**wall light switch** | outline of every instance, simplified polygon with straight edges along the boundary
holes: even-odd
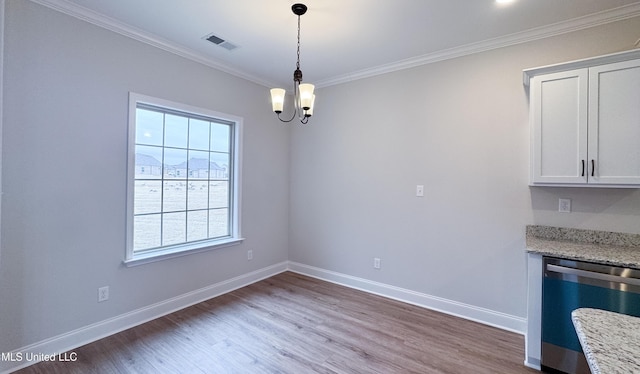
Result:
[[[417,185],[416,188],[416,196],[419,197],[423,197],[424,195],[424,185]]]
[[[560,198],[559,201],[559,206],[558,211],[561,212],[566,213],[570,213],[571,211],[571,200],[569,199],[564,199]]]
[[[98,302],[103,302],[108,300],[109,298],[109,286],[106,286],[98,288]]]

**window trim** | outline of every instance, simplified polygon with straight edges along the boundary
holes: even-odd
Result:
[[[125,258],[123,262],[127,266],[135,266],[167,259],[240,244],[244,239],[241,235],[241,221],[240,217],[241,205],[242,129],[243,118],[231,115],[193,106],[131,92],[129,92],[128,136],[127,149],[126,226]],[[136,109],[138,104],[144,104],[164,108],[198,116],[205,116],[233,123],[233,137],[231,145],[232,149],[231,155],[232,159],[231,199],[229,210],[231,214],[231,229],[230,236],[219,239],[213,239],[168,246],[135,254],[133,246],[134,196],[135,170]]]

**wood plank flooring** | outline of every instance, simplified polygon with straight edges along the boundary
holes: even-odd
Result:
[[[524,366],[523,336],[293,273],[286,272],[73,350],[79,360],[75,362],[41,362],[18,372],[25,373],[306,373],[538,373]]]

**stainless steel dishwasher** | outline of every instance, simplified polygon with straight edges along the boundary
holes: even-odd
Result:
[[[572,323],[570,314],[575,309],[585,307],[607,310],[640,317],[640,270],[548,257],[544,257],[543,263],[544,269],[542,311],[542,345],[541,364],[543,372],[590,373],[587,363]]]

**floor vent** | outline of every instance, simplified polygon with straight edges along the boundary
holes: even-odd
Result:
[[[238,46],[223,39],[213,34],[209,34],[205,36],[202,38],[225,49],[229,51],[231,51],[237,48],[238,48]]]

